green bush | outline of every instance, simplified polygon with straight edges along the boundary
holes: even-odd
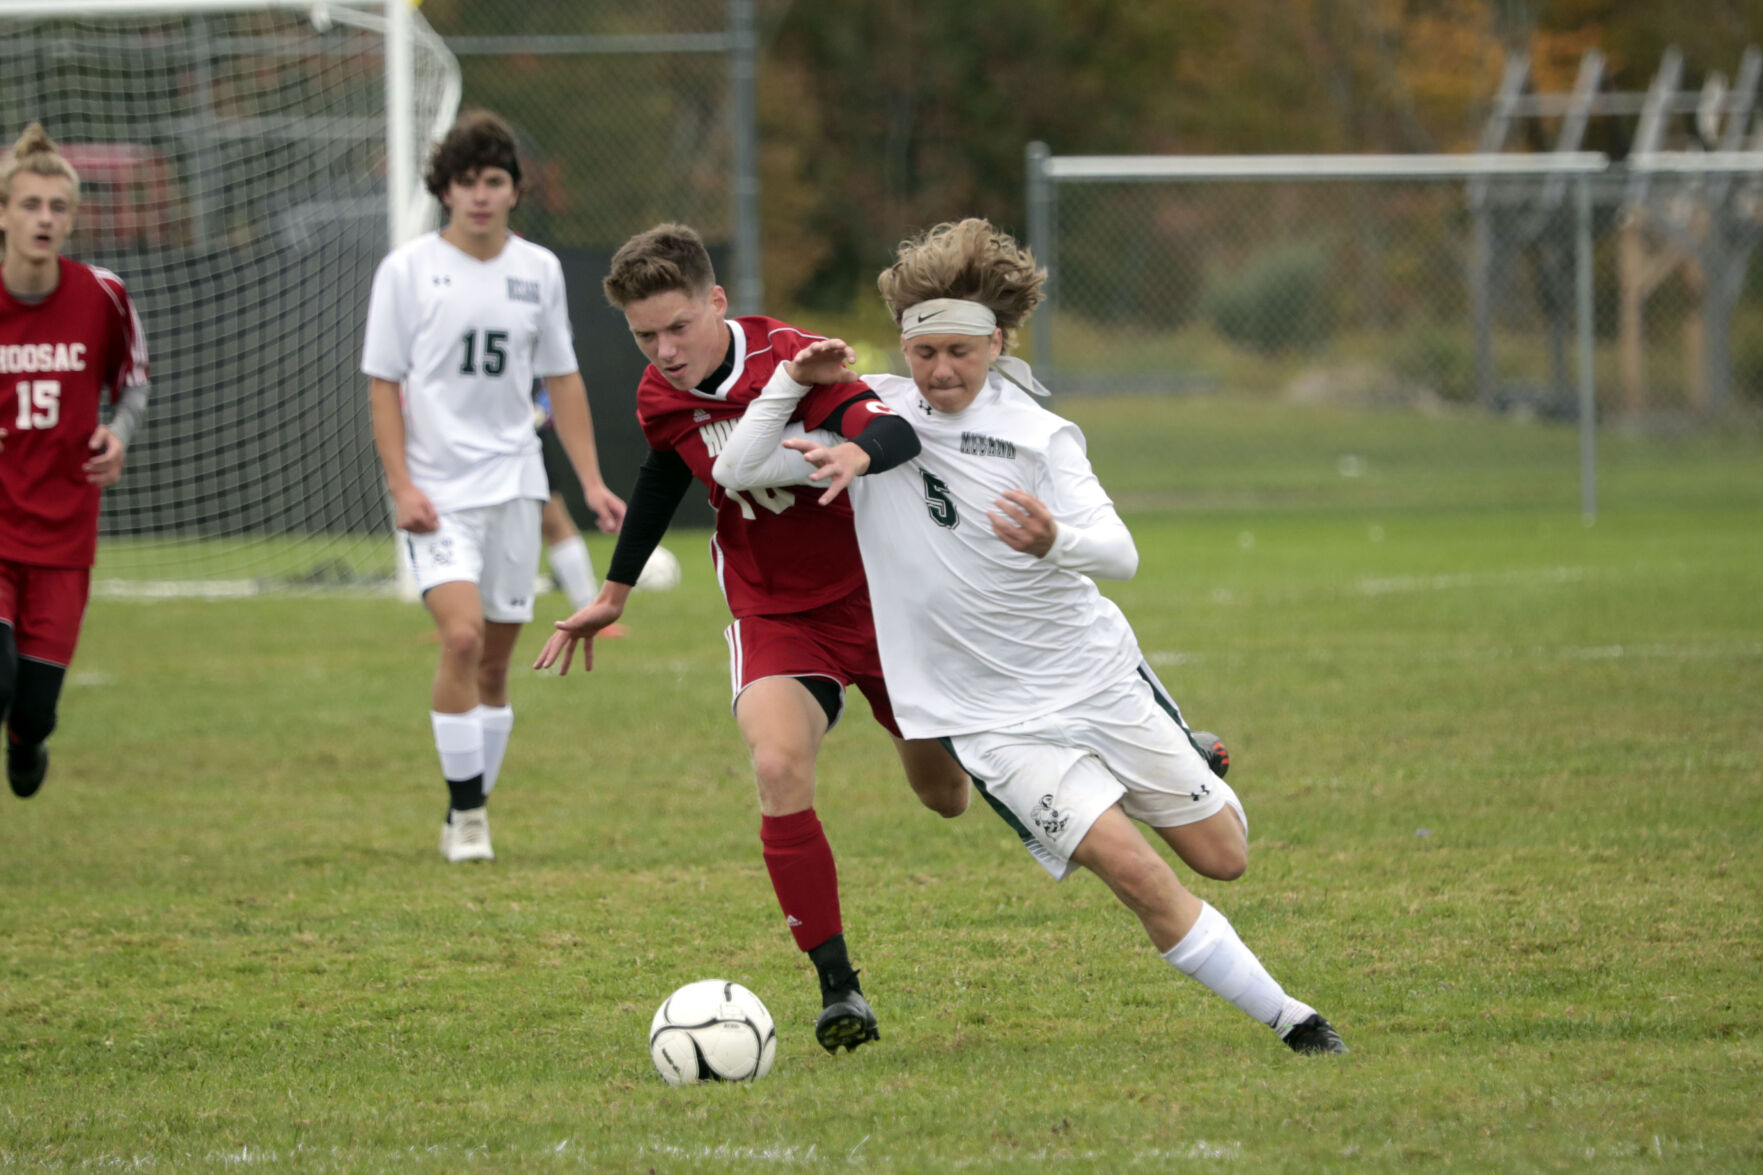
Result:
[[[1315,244],[1295,244],[1278,246],[1252,258],[1239,272],[1212,281],[1201,306],[1219,332],[1234,342],[1268,355],[1292,349],[1315,347],[1328,337],[1332,320],[1325,293],[1331,262],[1326,248]]]
[[[1732,324],[1730,342],[1731,366],[1731,394],[1734,403],[1763,406],[1763,310],[1755,306],[1743,307],[1736,313]]]
[[[1411,327],[1402,336],[1394,357],[1394,369],[1405,381],[1431,388],[1447,400],[1462,402],[1475,398],[1473,346],[1466,327],[1455,328],[1430,318]]]

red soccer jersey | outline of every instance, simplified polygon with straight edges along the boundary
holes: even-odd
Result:
[[[756,316],[731,319],[735,344],[732,371],[715,392],[674,389],[651,364],[638,387],[637,412],[648,443],[656,450],[677,452],[708,490],[717,518],[711,556],[733,617],[789,614],[814,608],[864,590],[865,580],[848,500],[842,495],[827,507],[817,504],[822,488],[788,487],[732,492],[716,483],[711,472],[716,456],[748,404],[758,396],[778,366],[821,336],[804,333],[778,320]],[[828,428],[853,437],[873,416],[877,398],[862,382],[815,386],[804,396],[794,418],[810,428]]]
[[[107,389],[114,401],[124,388],[147,383],[147,355],[139,322],[120,279],[110,272],[61,257],[58,286],[35,305],[15,300],[0,282],[0,429],[6,430],[0,451],[0,560],[50,567],[90,567],[94,561],[101,491],[87,479],[83,466],[93,456],[87,445],[99,422],[100,397]]]

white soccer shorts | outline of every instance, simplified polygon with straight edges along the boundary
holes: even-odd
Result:
[[[422,534],[405,532],[405,550],[419,591],[424,595],[439,584],[462,581],[475,582],[479,588],[484,617],[490,622],[515,624],[531,622],[534,612],[534,589],[540,554],[540,517],[543,503],[533,499],[517,499],[495,505],[441,513],[438,530]]]
[[[1065,879],[1077,868],[1070,857],[1096,820],[1117,801],[1126,814],[1154,828],[1176,827],[1206,819],[1225,807],[1227,790],[1192,745],[1175,706],[1147,666],[1142,666],[1130,677],[1068,708],[996,730],[947,738],[950,751],[974,779],[983,796],[1019,835],[1027,849],[1057,881]]]

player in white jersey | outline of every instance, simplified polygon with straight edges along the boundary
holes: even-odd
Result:
[[[817,467],[808,479],[851,492],[886,681],[905,738],[939,737],[1048,871],[1061,880],[1080,865],[1098,875],[1140,920],[1156,948],[1171,964],[1271,1027],[1299,1053],[1345,1052],[1339,1036],[1314,1008],[1287,995],[1216,909],[1193,895],[1131,821],[1148,824],[1197,874],[1225,881],[1241,875],[1247,865],[1247,820],[1233,790],[1208,769],[1173,701],[1144,661],[1129,623],[1091,578],[1127,579],[1137,571],[1137,547],[1089,465],[1081,431],[1036,403],[1029,391],[1044,393],[1024,363],[1004,356],[1015,332],[1040,299],[1045,275],[1016,242],[981,219],[939,226],[907,242],[878,284],[899,325],[911,377],[863,376],[885,403],[912,421],[923,446],[916,458],[890,471],[865,477],[862,456],[787,434],[784,415],[756,401],[726,446],[717,471],[733,488],[788,479],[791,470],[778,457],[779,438]]]
[[[449,862],[493,859],[486,811],[513,728],[507,688],[508,665],[521,625],[532,619],[542,506],[550,495],[529,395],[536,376],[546,382],[557,432],[603,530],[618,530],[625,506],[601,478],[584,386],[573,351],[562,270],[554,253],[511,234],[507,218],[518,199],[520,168],[511,131],[498,117],[481,112],[462,117],[431,155],[424,182],[449,213],[447,226],[393,250],[375,273],[361,369],[370,377],[374,436],[418,588],[437,625],[441,650],[431,698],[431,725],[450,799],[440,847]]]

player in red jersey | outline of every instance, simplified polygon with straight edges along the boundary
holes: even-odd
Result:
[[[946,816],[960,815],[968,803],[967,777],[937,742],[900,740],[881,675],[868,596],[849,506],[842,495],[823,503],[822,487],[727,491],[712,478],[713,460],[745,409],[772,380],[809,385],[794,419],[840,435],[867,455],[870,474],[893,468],[919,451],[915,432],[846,371],[849,348],[763,316],[726,318],[727,301],[699,235],[683,225],[661,225],[631,239],[616,254],[604,286],[609,302],[623,311],[638,346],[651,361],[638,387],[637,410],[651,451],[638,478],[603,588],[594,602],[559,624],[535,665],[568,668],[578,642],[585,641],[583,668],[591,668],[593,636],[620,617],[632,586],[694,478],[706,487],[717,515],[711,558],[734,619],[725,633],[731,655],[735,716],[753,757],[760,804],[764,860],[787,925],[818,971],[823,1006],[816,1025],[817,1040],[830,1052],[880,1037],[845,945],[833,853],[813,807],[815,761],[821,740],[843,711],[844,687],[854,683],[867,695],[876,719],[894,735],[909,781],[925,805]]]
[[[46,740],[55,727],[59,694],[77,643],[95,554],[101,491],[120,479],[127,443],[147,400],[147,356],[138,319],[116,274],[60,257],[79,199],[78,175],[39,124],[30,125],[0,165],[0,223],[4,252],[0,293],[0,709],[8,723],[7,774],[13,792],[23,799],[36,793],[48,772]],[[110,425],[100,423],[100,400],[107,389],[116,407]]]

